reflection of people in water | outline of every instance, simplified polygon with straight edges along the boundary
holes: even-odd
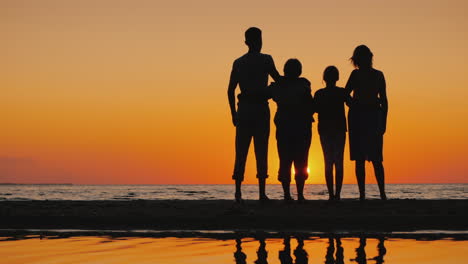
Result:
[[[326,256],[325,260],[325,264],[342,264],[344,263],[344,259],[343,248],[341,245],[341,239],[339,238],[329,238],[329,244],[327,248]],[[336,242],[336,254],[335,251],[335,246],[334,239]]]
[[[341,239],[339,238],[335,238],[336,242],[336,247],[337,247],[335,256],[336,262],[336,264],[344,264],[344,250],[341,244]]]
[[[285,237],[284,240],[283,245],[284,243],[284,249],[280,251],[279,252],[279,259],[281,264],[292,264],[293,262],[291,255],[290,239],[289,237]]]
[[[264,238],[260,238],[259,240],[260,244],[257,253],[257,260],[253,263],[258,264],[268,264],[267,257],[268,259],[268,253],[266,250],[266,243]]]
[[[367,264],[367,260],[375,260],[376,264],[380,264],[384,263],[384,257],[386,253],[386,249],[384,245],[384,240],[386,240],[382,237],[383,238],[379,238],[379,242],[377,246],[378,251],[378,255],[376,257],[368,259],[366,257],[365,247],[366,245],[366,238],[360,238],[360,241],[359,246],[356,250],[356,257],[355,259],[351,259],[351,261],[357,262],[359,264]]]
[[[297,238],[298,245],[294,251],[295,261],[294,263],[291,254],[290,238],[286,237],[283,242],[284,246],[283,250],[279,251],[279,259],[281,264],[307,264],[308,262],[308,255],[306,251],[304,249],[304,240],[301,238]]]
[[[241,247],[242,242],[240,238],[237,238],[236,241],[236,250],[234,253],[235,263],[238,264],[246,264],[246,254],[242,252],[242,245]]]
[[[308,255],[306,251],[304,249],[304,240],[301,238],[297,238],[298,245],[294,251],[295,259],[295,263],[298,264],[307,264],[308,262]]]
[[[380,239],[379,237],[379,242],[377,246],[378,252],[378,256],[377,256],[372,259],[376,261],[376,264],[380,264],[384,263],[384,257],[386,253],[386,249],[384,245],[385,238],[381,237]]]

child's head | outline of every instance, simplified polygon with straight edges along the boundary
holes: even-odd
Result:
[[[338,69],[334,66],[328,66],[324,71],[323,76],[323,80],[328,84],[334,85],[339,79],[339,73]]]
[[[284,73],[285,77],[293,78],[297,78],[301,75],[302,71],[302,66],[299,60],[297,59],[290,59],[285,63],[284,68]]]

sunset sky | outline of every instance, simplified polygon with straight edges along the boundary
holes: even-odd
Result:
[[[244,32],[250,25],[263,29],[263,52],[272,55],[280,73],[287,58],[297,58],[303,63],[303,76],[311,80],[313,92],[324,86],[320,76],[327,65],[336,65],[340,71],[339,86],[344,86],[353,68],[348,60],[357,44],[367,44],[374,53],[374,66],[386,74],[389,103],[388,129],[384,139],[384,162],[387,183],[468,183],[468,29],[468,2],[463,0],[323,1],[223,1],[209,0],[187,1],[120,1],[116,0],[44,1],[2,0],[0,4],[0,92],[0,182],[31,183],[116,184],[211,184],[232,183],[231,177],[234,160],[234,128],[231,121],[226,91],[233,60],[245,53]],[[323,158],[315,123],[309,160],[311,172],[308,183],[324,183]],[[277,183],[278,159],[272,122],[269,158],[269,183]],[[356,183],[353,166],[346,146],[345,159],[345,183]],[[256,183],[253,150],[247,162],[246,183]],[[367,182],[375,182],[370,164]],[[277,109],[272,101],[269,106],[273,114]]]

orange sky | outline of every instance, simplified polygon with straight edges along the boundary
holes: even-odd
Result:
[[[338,85],[344,86],[352,68],[348,60],[355,46],[366,43],[374,52],[375,66],[386,74],[390,110],[384,152],[387,183],[417,183],[468,182],[465,176],[468,169],[468,110],[464,101],[468,96],[468,4],[463,0],[373,1],[238,1],[230,2],[210,0],[190,1],[32,1],[1,1],[0,6],[0,28],[3,38],[0,44],[0,82],[2,102],[0,106],[0,182],[102,184],[230,183],[234,156],[234,128],[231,123],[226,91],[232,61],[244,53],[243,32],[250,26],[258,26],[263,30],[264,52],[272,55],[280,72],[285,61],[294,56],[303,63],[303,76],[311,80],[313,92],[323,87],[321,77],[324,67],[334,64],[339,68],[341,75]],[[323,159],[315,124],[310,159],[311,176],[307,183],[323,183]],[[276,183],[278,161],[272,123],[269,159],[269,183]],[[345,158],[345,183],[356,183],[347,148]],[[252,151],[247,164],[246,183],[256,183]],[[369,165],[369,182],[375,182]],[[277,107],[270,103],[273,114]]]

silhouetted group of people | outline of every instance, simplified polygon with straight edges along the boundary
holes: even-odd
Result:
[[[297,237],[297,245],[291,255],[291,238],[286,236],[283,240],[284,248],[278,252],[278,258],[281,264],[307,264],[309,261],[309,256],[307,252],[304,248],[304,239],[300,237]],[[361,237],[359,240],[359,246],[355,249],[356,257],[349,260],[361,264],[366,264],[368,259],[369,260],[375,261],[376,264],[380,264],[384,263],[384,257],[386,254],[385,241],[384,237],[378,238],[377,251],[378,255],[372,258],[367,258],[365,248],[367,244],[367,238]],[[341,238],[337,237],[330,237],[328,240],[328,244],[324,264],[341,264],[345,263],[344,258],[344,250],[342,246]],[[259,247],[257,251],[257,260],[253,263],[260,264],[268,264],[268,252],[266,249],[266,242],[264,238],[260,238],[259,241]],[[234,253],[234,259],[236,264],[246,264],[247,255],[242,250],[242,241],[239,237],[236,241],[236,250]]]
[[[228,96],[233,124],[236,128],[235,148],[236,153],[233,177],[235,181],[235,201],[242,202],[241,184],[244,178],[245,167],[249,147],[253,138],[259,186],[259,201],[269,201],[265,189],[268,176],[268,143],[270,131],[270,110],[267,100],[271,99],[277,103],[277,111],[274,118],[278,151],[280,163],[278,177],[283,187],[285,201],[292,201],[290,188],[292,165],[297,189],[298,201],[305,201],[304,186],[308,176],[308,156],[312,135],[313,114],[318,113],[318,127],[325,163],[325,176],[330,200],[340,200],[343,177],[343,158],[347,129],[349,134],[351,160],[355,161],[355,169],[361,200],[365,200],[365,161],[372,161],[382,200],[386,200],[383,161],[383,136],[385,132],[388,107],[385,78],[382,72],[373,68],[373,54],[367,46],[361,45],[355,48],[351,60],[355,68],[351,74],[345,88],[336,87],[336,83],[339,79],[339,70],[334,66],[329,66],[324,70],[323,79],[327,86],[319,90],[312,97],[311,84],[306,78],[302,77],[302,63],[296,59],[290,59],[285,63],[283,77],[278,73],[271,55],[261,53],[262,43],[262,31],[255,27],[251,27],[245,33],[245,43],[248,47],[248,52],[234,61],[229,81]],[[237,106],[235,92],[238,85],[240,89]],[[345,104],[349,107],[347,123],[345,113]],[[268,85],[269,75],[275,81]]]

